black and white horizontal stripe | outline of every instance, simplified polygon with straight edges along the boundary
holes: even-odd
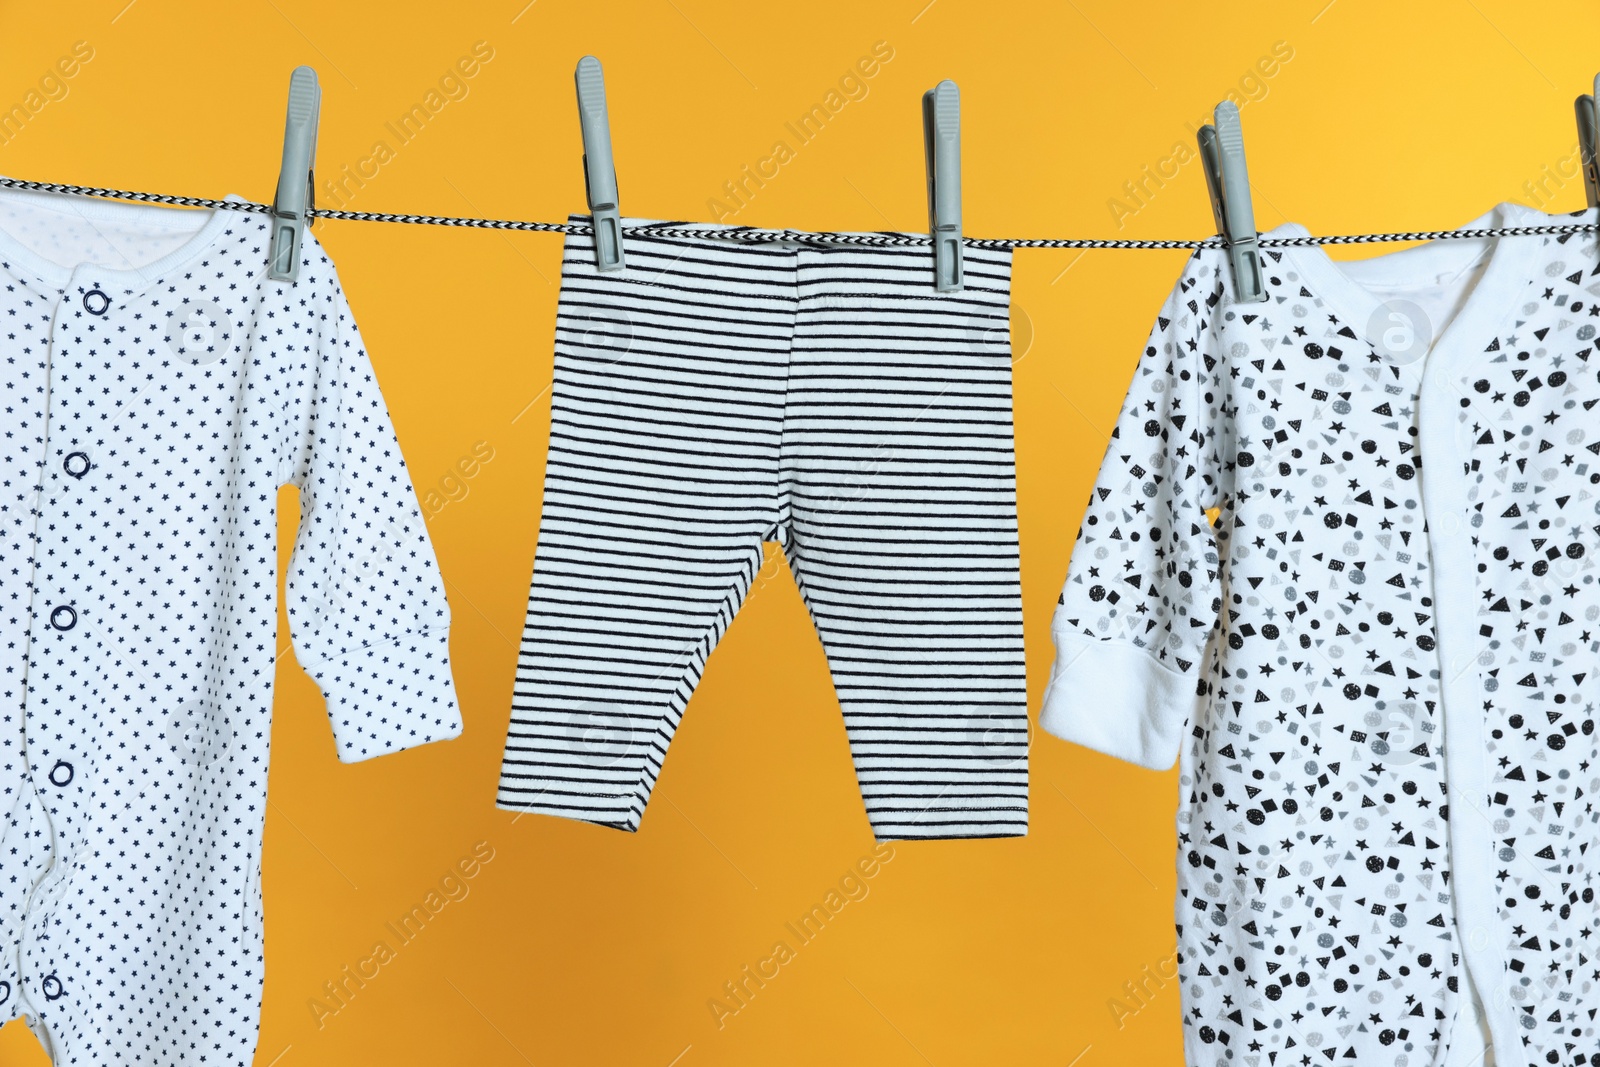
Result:
[[[1018,570],[1008,331],[1010,252],[968,249],[964,290],[937,293],[928,249],[791,246],[629,235],[623,271],[599,273],[588,235],[570,234],[566,248],[557,328],[551,438],[542,522],[499,794],[499,805],[636,830],[672,736],[709,655],[751,586],[765,539],[783,543],[828,654],[868,814],[878,839],[1002,836],[1026,833],[1028,742]]]
[[[1010,252],[967,250],[963,290],[935,292],[927,249],[801,249],[782,462],[790,562],[826,650],[868,811],[879,838],[994,836],[1026,832],[1028,747],[1015,493],[1009,329]]]

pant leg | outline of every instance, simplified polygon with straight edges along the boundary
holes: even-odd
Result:
[[[775,522],[782,405],[794,315],[794,255],[780,248],[628,236],[624,270],[601,273],[594,267],[592,237],[573,235],[566,245],[557,320],[551,432],[540,530],[497,804],[636,831],[672,736],[708,657],[746,595]]]
[[[967,250],[965,289],[936,293],[927,248],[803,251],[783,454],[790,561],[828,656],[868,814],[878,839],[1012,836],[1026,834],[1029,736],[1023,653],[1011,396],[1008,251]]]

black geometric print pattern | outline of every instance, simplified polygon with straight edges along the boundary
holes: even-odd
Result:
[[[243,1064],[253,1057],[262,981],[261,845],[276,646],[276,500],[280,484],[300,487],[303,520],[286,575],[295,653],[325,693],[340,757],[349,762],[457,733],[461,727],[447,660],[448,607],[417,503],[375,380],[331,263],[309,235],[298,283],[265,281],[268,227],[263,217],[222,211],[157,268],[64,267],[36,253],[49,233],[0,236],[0,749],[0,1021],[24,1016],[59,1064]],[[86,207],[92,227],[138,226],[160,208]],[[56,218],[75,219],[79,209],[55,204]]]
[[[1481,1050],[1482,1038],[1456,1027],[1469,955],[1498,962],[1474,974],[1498,1045],[1534,1064],[1600,1064],[1600,919],[1593,854],[1600,845],[1596,712],[1600,691],[1600,356],[1600,252],[1571,236],[1537,238],[1532,269],[1504,291],[1490,331],[1470,338],[1427,402],[1448,404],[1455,439],[1423,455],[1423,360],[1407,364],[1385,355],[1303,278],[1293,254],[1266,253],[1267,303],[1235,306],[1224,254],[1204,249],[1189,261],[1141,360],[1085,515],[1054,624],[1061,657],[1086,639],[1132,645],[1198,692],[1180,754],[1178,937],[1188,1065],[1438,1064],[1453,1038]],[[1464,532],[1473,567],[1439,574],[1423,501],[1430,470],[1451,463],[1466,472],[1465,492],[1435,524]],[[1448,788],[1464,772],[1444,755],[1449,724],[1482,715],[1485,793]],[[1458,582],[1477,598],[1469,641],[1444,661],[1434,590]],[[1487,922],[1464,925],[1455,896],[1462,878],[1483,889]],[[1443,691],[1463,678],[1473,700],[1444,712]]]
[[[1476,645],[1471,666],[1482,694],[1491,785],[1480,815],[1494,830],[1494,855],[1485,859],[1497,893],[1509,974],[1507,994],[1532,1064],[1600,1064],[1600,915],[1595,884],[1600,818],[1594,803],[1600,784],[1596,731],[1600,605],[1596,566],[1600,543],[1600,364],[1593,345],[1600,316],[1600,272],[1593,243],[1543,238],[1548,255],[1508,331],[1493,340],[1461,386],[1472,398],[1460,408],[1459,425],[1469,443],[1467,497],[1477,573]]]

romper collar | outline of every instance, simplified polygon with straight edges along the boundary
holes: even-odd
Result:
[[[1429,353],[1446,357],[1465,344],[1468,352],[1477,352],[1519,306],[1545,237],[1528,236],[1432,241],[1364,261],[1362,272],[1376,284],[1391,280],[1397,283],[1468,269],[1486,256],[1487,264],[1461,306],[1434,341]],[[1353,276],[1321,246],[1293,246],[1284,249],[1284,259],[1292,263],[1307,284],[1362,341],[1382,350],[1369,335],[1369,324],[1377,321],[1385,299]],[[1459,228],[1548,225],[1560,221],[1547,214],[1518,204],[1504,203]],[[1307,229],[1297,223],[1287,223],[1263,236],[1309,236]]]
[[[85,262],[69,268],[35,252],[32,248],[0,227],[0,258],[32,274],[41,281],[57,290],[102,288],[120,296],[119,303],[142,292],[184,267],[216,242],[236,219],[230,218],[238,212],[214,208],[184,242],[161,257],[137,267],[117,267]],[[85,220],[114,220],[125,225],[143,223],[157,229],[170,229],[177,212],[193,212],[189,209],[127,203],[58,194],[0,188],[0,200],[21,201],[41,210],[64,213]],[[243,203],[243,197],[229,193],[224,200]]]

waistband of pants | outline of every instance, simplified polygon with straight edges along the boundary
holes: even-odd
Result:
[[[887,236],[920,239],[925,243],[914,245],[885,246],[830,244],[809,244],[800,239],[805,232],[720,223],[621,216],[623,244],[631,240],[645,240],[728,249],[800,251],[830,254],[855,254],[933,255],[928,233],[913,231],[829,231],[854,236]],[[744,242],[711,236],[689,236],[641,233],[634,229],[642,226],[678,228],[767,235],[777,240]],[[963,257],[980,262],[999,264],[1011,262],[1011,250],[965,247]],[[593,236],[588,233],[567,233],[568,245],[592,248]],[[590,215],[572,212],[567,219],[570,224],[587,225],[590,221]]]

